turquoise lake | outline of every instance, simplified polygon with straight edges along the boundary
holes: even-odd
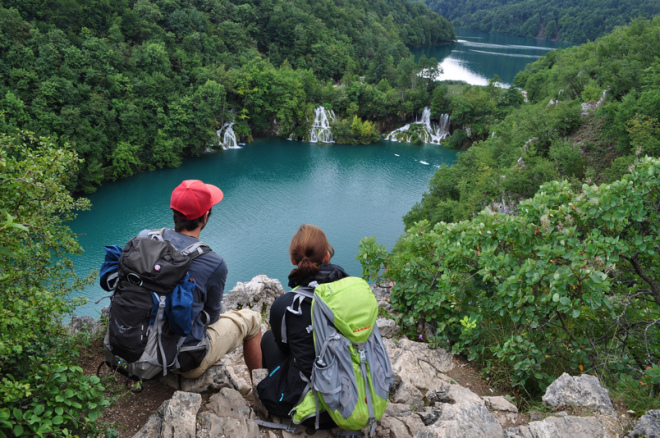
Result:
[[[301,223],[312,223],[323,228],[337,253],[332,261],[342,266],[352,275],[361,275],[360,264],[355,260],[361,238],[374,236],[390,250],[404,230],[402,218],[427,190],[429,180],[440,165],[452,165],[458,152],[434,145],[418,146],[384,141],[366,146],[315,145],[272,138],[259,140],[242,148],[210,153],[199,158],[186,160],[181,167],[143,174],[103,186],[89,197],[93,205],[90,211],[82,212],[71,225],[86,254],[75,258],[77,272],[82,276],[99,268],[104,256],[104,245],[114,244],[123,245],[144,228],[172,227],[169,199],[172,190],[184,179],[200,179],[218,186],[225,192],[225,199],[215,208],[210,222],[200,238],[226,259],[229,269],[226,291],[261,274],[278,279],[285,285],[291,267],[287,253],[290,239]],[[518,71],[553,48],[569,46],[545,40],[462,31],[458,31],[458,41],[450,46],[415,50],[417,56],[437,57],[448,79],[458,79],[481,85],[497,74],[505,85],[510,84]],[[81,292],[90,302],[76,311],[80,315],[98,316],[107,301],[95,302],[107,294],[95,283]]]
[[[89,198],[94,206],[90,211],[81,212],[71,225],[85,251],[84,256],[75,258],[76,268],[81,275],[100,267],[104,254],[104,245],[117,244],[122,246],[144,228],[173,227],[169,199],[172,190],[184,179],[199,179],[216,185],[224,191],[225,199],[214,208],[210,222],[202,232],[201,239],[226,259],[229,267],[226,292],[239,282],[246,282],[260,274],[279,279],[286,288],[287,276],[292,267],[287,253],[290,239],[301,224],[310,223],[321,226],[335,250],[334,262],[342,266],[352,275],[362,275],[356,257],[362,237],[373,236],[390,249],[405,229],[401,218],[423,195],[433,174],[442,164],[451,165],[458,152],[437,146],[418,146],[389,142],[363,146],[317,145],[271,138],[259,140],[242,148],[210,153],[199,158],[186,160],[182,167],[143,174],[103,186]],[[90,301],[75,313],[97,317],[109,300],[93,303],[107,294],[95,283],[82,292]]]

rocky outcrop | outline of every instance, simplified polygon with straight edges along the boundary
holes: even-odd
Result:
[[[630,437],[635,438],[639,437],[640,438],[644,437],[649,438],[660,438],[660,410],[651,410],[641,417],[629,435]]]
[[[600,385],[598,378],[586,374],[576,377],[563,373],[559,378],[548,387],[546,393],[542,399],[544,403],[553,406],[567,405],[584,407],[610,415],[616,415],[608,391]]]
[[[546,438],[615,437],[614,429],[619,423],[614,420],[612,405],[606,390],[599,386],[597,379],[590,376],[563,377],[544,398],[549,404],[586,406],[591,410],[605,412],[596,416],[578,417],[562,412],[530,422],[505,397],[481,396],[460,385],[446,374],[454,367],[451,353],[444,350],[429,348],[428,344],[413,341],[403,337],[397,338],[398,330],[394,321],[383,318],[378,320],[395,374],[395,383],[390,394],[390,403],[383,417],[377,424],[374,436],[382,438],[484,438]],[[255,420],[289,424],[291,420],[270,418],[256,396],[239,348],[227,356],[198,379],[183,379],[178,376],[167,376],[166,382],[180,390],[155,413],[135,437],[194,436],[198,438],[215,437],[302,437],[311,436],[315,438],[336,437],[338,431],[315,431],[296,426],[295,432],[274,428],[259,428]],[[284,292],[279,282],[260,275],[247,283],[239,283],[225,298],[225,309],[249,307],[260,312],[267,311],[275,297]],[[380,301],[387,302],[389,288],[372,287]],[[658,414],[639,427],[644,431],[657,426]],[[256,370],[253,374],[255,386],[266,374],[265,370]],[[202,407],[201,397],[197,393],[214,393]]]

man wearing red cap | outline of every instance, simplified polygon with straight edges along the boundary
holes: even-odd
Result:
[[[178,357],[181,368],[179,372],[186,378],[197,378],[226,354],[243,343],[244,349],[244,358],[249,370],[261,368],[261,315],[249,309],[228,312],[221,314],[221,305],[227,273],[227,266],[223,258],[211,250],[193,259],[189,269],[190,277],[195,279],[193,311],[195,317],[191,333],[185,340]],[[179,251],[199,241],[200,233],[207,223],[211,215],[212,207],[223,199],[223,192],[216,186],[197,180],[185,180],[172,192],[170,207],[173,211],[174,229],[166,229],[163,234],[163,239],[170,241]],[[150,230],[143,230],[137,237],[147,237]]]

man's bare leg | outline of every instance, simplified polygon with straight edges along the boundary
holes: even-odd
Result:
[[[248,368],[250,374],[250,378],[252,378],[252,371],[263,367],[262,362],[261,342],[262,336],[261,332],[260,332],[252,338],[244,342],[243,346],[243,350],[244,360]]]

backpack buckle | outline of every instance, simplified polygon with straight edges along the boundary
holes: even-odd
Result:
[[[127,281],[132,284],[139,286],[142,286],[143,282],[141,278],[138,274],[133,273],[129,273],[128,275],[127,273]]]

